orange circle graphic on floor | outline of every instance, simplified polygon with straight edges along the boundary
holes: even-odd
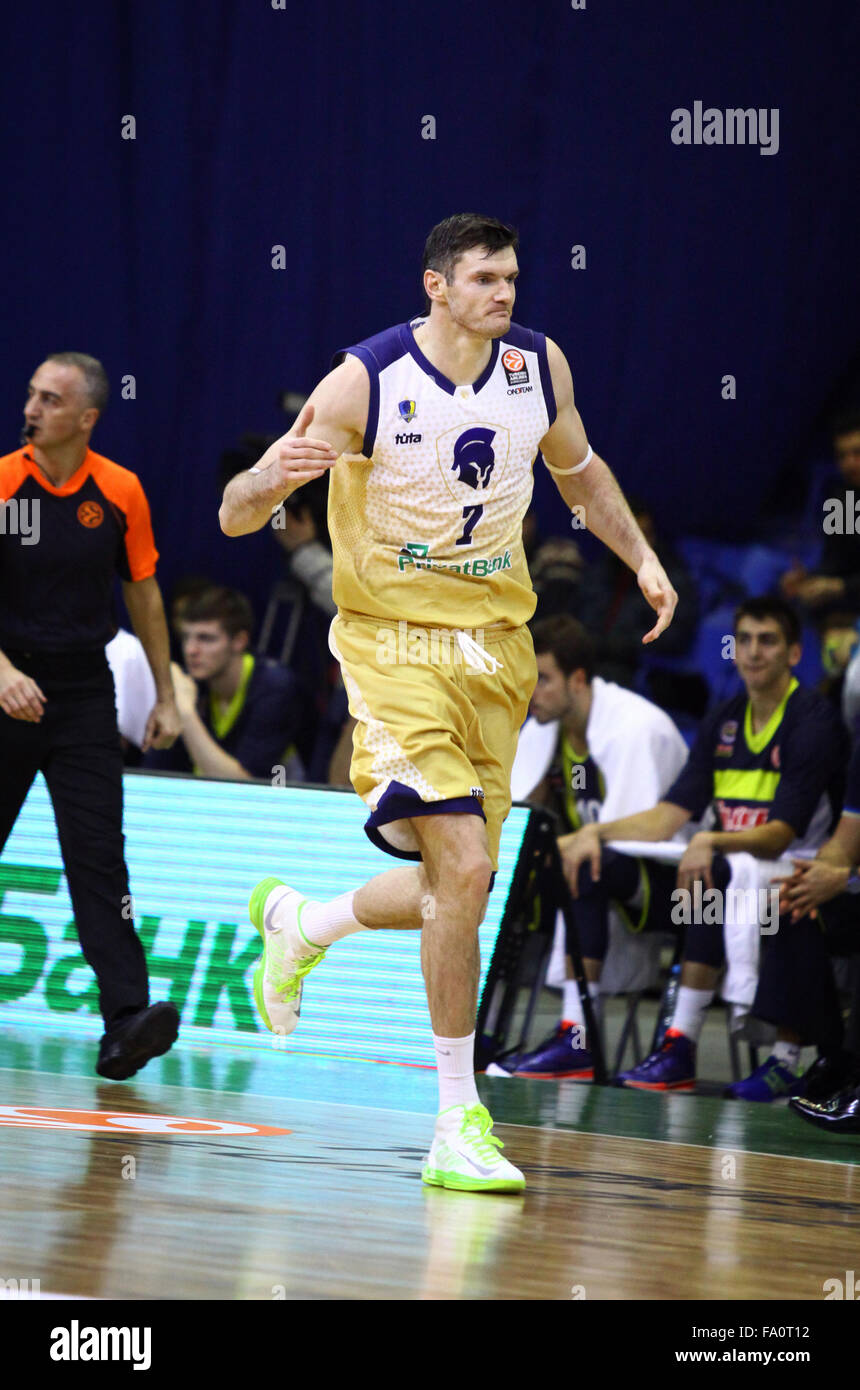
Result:
[[[165,1115],[20,1106],[0,1106],[0,1126],[12,1126],[46,1128],[64,1130],[98,1130],[117,1133],[240,1136],[250,1137],[289,1134],[291,1130],[278,1127]]]

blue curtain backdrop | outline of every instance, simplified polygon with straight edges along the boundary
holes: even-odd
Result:
[[[47,351],[71,348],[93,352],[108,368],[115,394],[93,446],[139,473],[151,498],[164,582],[195,569],[244,586],[259,602],[281,561],[270,536],[228,542],[216,527],[218,454],[244,430],[279,431],[278,391],[312,388],[336,350],[420,309],[420,252],[429,227],[452,211],[483,210],[519,225],[522,275],[516,319],[553,335],[568,353],[586,428],[627,489],[651,498],[662,526],[739,538],[751,533],[808,455],[825,450],[824,418],[857,377],[859,332],[857,79],[860,15],[855,0],[748,0],[587,1],[581,10],[564,0],[438,0],[426,7],[386,0],[273,5],[270,0],[139,0],[71,6],[52,2],[7,9],[0,126],[3,133],[5,332],[0,411],[6,450],[16,447],[26,380]],[[779,148],[675,145],[670,113],[698,101],[709,107],[779,108]],[[566,521],[551,484],[541,476],[537,496],[545,529],[564,529]],[[120,381],[134,375],[136,399],[120,399]],[[571,269],[573,245],[585,246],[586,269]],[[737,400],[721,398],[726,374],[736,377]],[[272,269],[272,247],[286,249],[286,270]],[[137,123],[134,141],[120,136],[126,115]],[[422,139],[426,115],[435,118],[435,139]]]

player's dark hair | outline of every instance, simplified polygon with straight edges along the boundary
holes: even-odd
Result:
[[[800,643],[802,634],[801,624],[798,615],[788,602],[778,595],[765,595],[748,599],[739,606],[735,613],[733,629],[736,635],[740,620],[745,617],[758,621],[773,619],[779,624],[788,645]]]
[[[443,275],[446,282],[450,282],[457,262],[465,252],[476,247],[485,247],[488,256],[510,247],[516,251],[520,242],[516,229],[495,219],[472,213],[451,216],[436,225],[428,235],[424,249],[422,272],[431,269]],[[425,294],[425,310],[429,311],[429,301]]]
[[[834,441],[839,438],[860,431],[860,406],[855,408],[843,411],[833,419],[831,427],[831,436]]]
[[[252,633],[254,626],[254,614],[249,600],[239,591],[222,586],[215,586],[207,589],[202,593],[189,599],[182,612],[180,621],[184,624],[193,622],[218,621],[231,638],[242,632]]]
[[[536,655],[551,654],[565,677],[569,677],[574,671],[583,670],[587,681],[592,681],[595,664],[594,646],[591,638],[582,623],[568,614],[561,614],[540,619],[533,625],[532,634]]]
[[[109,395],[109,381],[104,368],[98,360],[87,354],[69,351],[50,354],[45,360],[59,365],[77,368],[83,374],[88,404],[94,407],[102,414],[107,406]]]

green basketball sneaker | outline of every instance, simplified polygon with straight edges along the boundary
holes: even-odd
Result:
[[[479,1103],[470,1107],[460,1105],[448,1108],[437,1116],[435,1135],[422,1174],[423,1183],[455,1190],[478,1192],[521,1192],[525,1186],[524,1175],[497,1152],[503,1145],[492,1133],[492,1119],[486,1108]]]
[[[298,1024],[303,980],[309,971],[323,959],[327,950],[310,943],[302,932],[300,923],[303,910],[308,900],[276,878],[266,878],[257,884],[250,897],[249,910],[251,921],[263,940],[263,955],[254,975],[254,997],[260,1015],[267,1028],[278,1034],[290,1034]]]

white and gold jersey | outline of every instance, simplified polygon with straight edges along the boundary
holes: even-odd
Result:
[[[337,354],[336,363],[348,352],[361,359],[370,374],[370,404],[362,454],[341,456],[330,476],[329,523],[334,559],[333,596],[341,612],[436,627],[474,629],[517,628],[531,618],[536,604],[522,546],[522,522],[532,495],[534,462],[540,441],[555,419],[556,410],[544,335],[512,324],[504,337],[493,341],[488,367],[472,385],[455,385],[435,368],[416,345],[413,330],[426,320],[419,318],[387,330]]]

